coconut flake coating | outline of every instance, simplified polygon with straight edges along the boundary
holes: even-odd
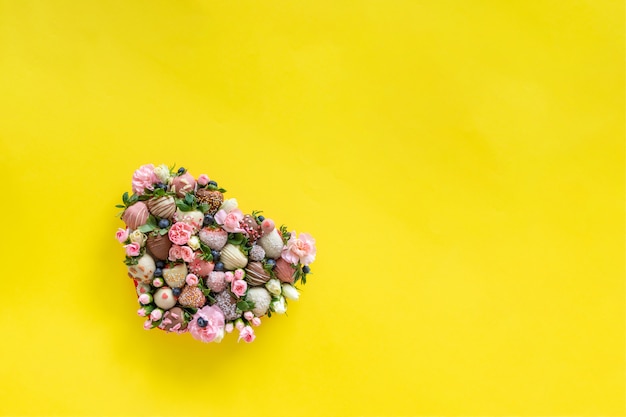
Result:
[[[209,227],[205,227],[199,231],[199,237],[202,242],[214,250],[221,250],[227,242],[228,238],[228,234],[225,230],[221,229],[213,229]]]
[[[250,260],[255,261],[260,261],[264,259],[265,255],[265,251],[262,247],[258,245],[253,245],[249,252],[249,256]]]
[[[253,287],[249,288],[246,296],[246,301],[251,301],[256,305],[252,311],[256,317],[260,317],[266,314],[269,308],[271,301],[271,296],[267,290],[263,287]]]
[[[219,293],[215,296],[216,303],[215,304],[221,309],[224,314],[226,321],[231,321],[241,317],[241,313],[237,313],[237,309],[236,306],[237,300],[232,296],[228,290],[226,290]]]
[[[209,289],[214,292],[220,292],[226,289],[225,273],[220,271],[212,271],[206,280],[206,284]]]

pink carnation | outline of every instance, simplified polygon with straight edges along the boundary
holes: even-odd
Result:
[[[126,255],[132,257],[138,256],[140,253],[140,246],[139,244],[135,242],[124,246],[124,247],[126,251]]]
[[[240,223],[244,217],[243,213],[238,209],[234,209],[228,213],[224,210],[220,210],[215,214],[214,218],[217,223],[222,226],[223,229],[230,233],[243,233],[244,229],[240,228]]]
[[[116,238],[120,243],[124,243],[128,238],[129,234],[129,230],[127,227],[126,229],[118,228],[118,230],[116,233]]]
[[[299,238],[296,238],[296,232],[293,231],[289,240],[283,250],[281,256],[284,260],[296,266],[299,262],[307,266],[315,260],[316,253],[315,240],[309,234],[301,233]]]
[[[135,194],[141,195],[145,193],[145,189],[153,190],[153,185],[159,182],[158,178],[154,172],[154,165],[152,164],[142,166],[134,172],[132,180],[132,189]]]
[[[190,225],[186,223],[182,222],[177,222],[171,227],[168,233],[169,240],[173,243],[177,245],[182,245],[186,244],[194,232],[194,228]]]
[[[188,328],[194,338],[203,342],[208,343],[213,341],[220,342],[224,334],[225,321],[223,312],[215,305],[213,306],[206,306],[199,310],[197,312],[189,323]],[[202,319],[204,326],[200,326],[197,319]]]
[[[245,342],[249,343],[253,341],[254,341],[255,337],[256,337],[253,329],[249,326],[245,326],[240,332],[239,334],[238,343],[242,338]]]
[[[242,280],[233,280],[231,284],[231,290],[236,296],[240,297],[244,295],[245,295],[247,289],[247,285],[246,281]]]

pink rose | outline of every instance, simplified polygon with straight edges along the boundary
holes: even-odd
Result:
[[[300,262],[304,265],[308,265],[315,260],[316,253],[315,240],[309,235],[305,233],[301,233],[299,238],[296,238],[296,232],[293,231],[289,240],[283,250],[281,256],[284,260],[296,266]]]
[[[231,284],[231,290],[236,296],[240,297],[244,295],[245,295],[247,289],[247,285],[246,281],[242,280],[233,280]]]
[[[153,185],[159,182],[158,178],[154,172],[154,164],[147,164],[149,165],[144,165],[134,172],[132,180],[132,189],[135,194],[141,195],[145,193],[145,189],[153,190]]]
[[[261,324],[261,319],[259,317],[255,317],[251,320],[251,324],[256,327],[260,326]]]
[[[238,280],[243,279],[244,275],[244,271],[241,269],[237,269],[234,273],[234,278]]]
[[[254,314],[250,311],[246,311],[243,315],[245,319],[249,321],[253,319],[254,318]]]
[[[152,302],[153,300],[152,296],[149,294],[143,294],[139,296],[138,300],[142,305],[146,305]]]
[[[246,342],[249,343],[253,341],[254,341],[255,337],[254,331],[251,326],[246,326],[240,331],[239,335],[238,342],[242,339]]]
[[[193,250],[190,247],[186,246],[182,246],[181,249],[181,257],[185,263],[191,263],[195,258],[195,254]]]
[[[228,272],[225,272],[224,278],[226,282],[231,283],[234,279],[234,274],[230,271],[226,271]]]
[[[177,245],[172,245],[172,246],[169,251],[168,258],[169,260],[173,262],[177,260],[182,258],[182,255],[181,246]]]
[[[243,219],[244,216],[240,209],[234,209],[228,213],[223,210],[219,210],[214,217],[216,222],[223,227],[223,229],[230,233],[243,233],[244,229],[240,228],[240,223]]]
[[[196,286],[198,283],[198,277],[194,274],[188,274],[186,278],[186,281],[187,285],[192,286]]]
[[[223,338],[225,323],[224,315],[220,309],[215,305],[213,306],[206,306],[196,312],[193,318],[189,323],[188,328],[193,337],[196,339],[206,343],[214,341],[219,342]]]
[[[144,308],[142,308],[144,307],[140,308],[137,312],[138,315],[142,317],[145,317],[146,316],[146,312]]]
[[[194,231],[193,226],[183,222],[177,222],[171,227],[168,233],[168,236],[171,242],[177,245],[183,245],[187,243],[189,239],[192,235]]]
[[[225,329],[226,333],[230,333],[234,330],[234,326],[232,322],[230,322],[226,324]]]
[[[145,330],[149,330],[153,328],[154,326],[151,320],[149,319],[145,321],[143,326]]]
[[[118,228],[118,230],[116,233],[116,238],[120,243],[124,243],[128,238],[129,234],[129,230],[127,227],[126,229]]]
[[[207,185],[209,181],[209,177],[205,174],[202,174],[198,177],[197,182],[200,186],[205,186]]]
[[[132,243],[130,244],[124,246],[124,247],[126,251],[126,255],[132,257],[138,256],[140,253],[141,246],[137,243]]]
[[[161,319],[163,314],[163,311],[160,309],[154,309],[150,314],[150,319],[154,321],[157,321]]]

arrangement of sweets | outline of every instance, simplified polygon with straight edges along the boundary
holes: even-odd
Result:
[[[127,227],[118,229],[116,237],[125,249],[128,274],[134,281],[139,304],[138,316],[146,317],[144,329],[158,328],[167,332],[182,333],[189,332],[194,338],[204,342],[220,342],[226,333],[238,330],[238,341],[252,342],[255,338],[254,327],[260,326],[262,317],[286,313],[288,300],[297,300],[300,296],[296,285],[305,284],[316,255],[315,239],[305,233],[289,232],[285,226],[277,228],[274,222],[257,213],[243,214],[235,198],[224,200],[225,190],[203,173],[195,179],[185,168],[148,165],[141,166],[134,174],[132,180],[132,196],[124,192],[121,217]]]

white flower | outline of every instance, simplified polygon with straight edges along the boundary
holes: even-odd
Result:
[[[287,307],[285,303],[285,298],[281,296],[279,300],[275,301],[272,302],[272,309],[275,313],[279,314],[283,314],[287,311]]]
[[[137,229],[132,232],[129,236],[131,242],[139,244],[142,248],[144,246],[147,240],[147,236],[139,230]]]
[[[167,184],[170,177],[170,173],[169,169],[165,164],[158,166],[154,169],[155,176],[156,175],[162,183]]]
[[[298,300],[300,295],[297,289],[291,285],[289,284],[283,284],[282,287],[282,293],[285,298],[292,300]]]
[[[271,294],[276,295],[280,295],[281,293],[281,288],[280,281],[277,279],[270,279],[265,285],[266,288]]]
[[[194,250],[195,250],[199,249],[200,245],[200,241],[198,237],[194,235],[195,236],[190,237],[187,243],[188,246]]]
[[[230,198],[232,199],[225,200],[220,207],[220,210],[224,210],[227,214],[238,207],[238,203],[236,199],[237,198]]]

